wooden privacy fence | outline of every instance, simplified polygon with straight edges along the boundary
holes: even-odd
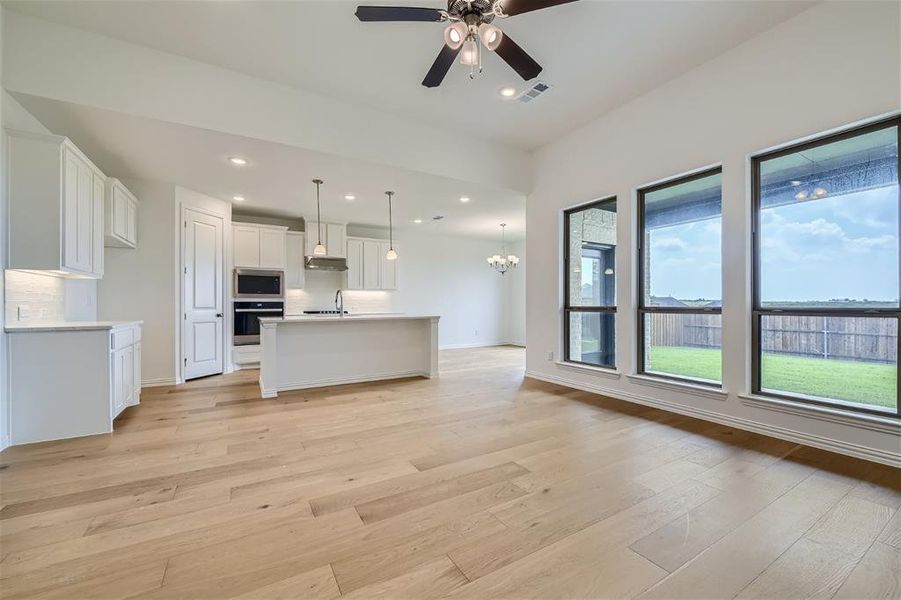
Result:
[[[836,317],[809,316],[766,315],[761,318],[761,347],[762,351],[800,356],[882,362],[896,362],[898,325],[896,318]],[[656,313],[653,317],[653,325],[650,329],[651,345],[669,346],[721,347],[721,315]]]

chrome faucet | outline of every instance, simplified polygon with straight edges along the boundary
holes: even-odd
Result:
[[[344,313],[343,296],[342,290],[340,288],[336,291],[335,298],[335,305],[337,310],[340,317],[344,317]]]

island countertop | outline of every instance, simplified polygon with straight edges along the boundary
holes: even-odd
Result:
[[[437,315],[412,315],[400,313],[360,313],[342,316],[336,315],[299,315],[280,317],[263,317],[259,318],[260,325],[279,324],[302,323],[341,322],[379,321],[402,320],[437,320],[441,317]]]

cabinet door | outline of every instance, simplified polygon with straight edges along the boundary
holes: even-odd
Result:
[[[260,229],[259,234],[260,243],[259,258],[260,268],[268,268],[281,270],[285,270],[285,252],[286,232],[282,230]]]
[[[142,357],[141,342],[136,342],[133,348],[133,391],[131,399],[131,404],[134,405],[138,404],[140,400],[141,386],[142,381],[141,376],[141,363]]]
[[[114,418],[125,408],[125,393],[124,382],[125,378],[124,349],[114,351],[111,357],[112,365],[112,380],[111,384],[112,402],[112,417]]]
[[[234,257],[234,267],[260,267],[260,231],[257,227],[241,226],[234,226],[233,231]]]
[[[126,238],[128,242],[134,246],[136,246],[137,242],[136,232],[137,226],[137,207],[134,201],[129,200],[126,204]]]
[[[92,272],[99,277],[102,277],[104,270],[104,215],[103,217],[105,183],[102,177],[96,173],[93,173],[93,183],[92,198],[93,202],[92,211],[92,231],[91,235],[92,243]]]
[[[380,289],[387,290],[392,290],[397,289],[396,264],[398,260],[387,260],[385,256],[391,245],[386,242],[379,242],[379,264],[380,276],[379,274]],[[396,244],[394,249],[397,250]]]
[[[355,239],[347,239],[347,246],[346,255],[347,260],[346,283],[346,288],[352,290],[358,290],[363,289],[363,241]]]
[[[93,174],[85,163],[71,151],[66,150],[64,154],[65,192],[63,233],[65,238],[63,264],[66,268],[90,273],[92,269],[93,246],[91,237],[93,222]]]
[[[363,289],[372,290],[376,290],[380,289],[380,258],[379,254],[380,250],[380,246],[379,242],[371,241],[363,241]]]
[[[327,243],[328,256],[339,257],[346,257],[346,226],[338,224],[327,224],[324,228],[327,233]]]
[[[112,219],[113,234],[124,241],[128,241],[128,207],[129,201],[126,195],[114,184],[112,188],[112,208],[113,212]]]
[[[292,289],[300,289],[304,287],[305,280],[304,261],[304,234],[295,232],[286,232],[286,264],[285,279],[286,287]]]

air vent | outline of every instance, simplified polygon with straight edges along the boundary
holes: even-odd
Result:
[[[550,85],[542,81],[538,81],[533,87],[525,91],[517,98],[520,103],[527,103],[532,101],[552,88]]]

